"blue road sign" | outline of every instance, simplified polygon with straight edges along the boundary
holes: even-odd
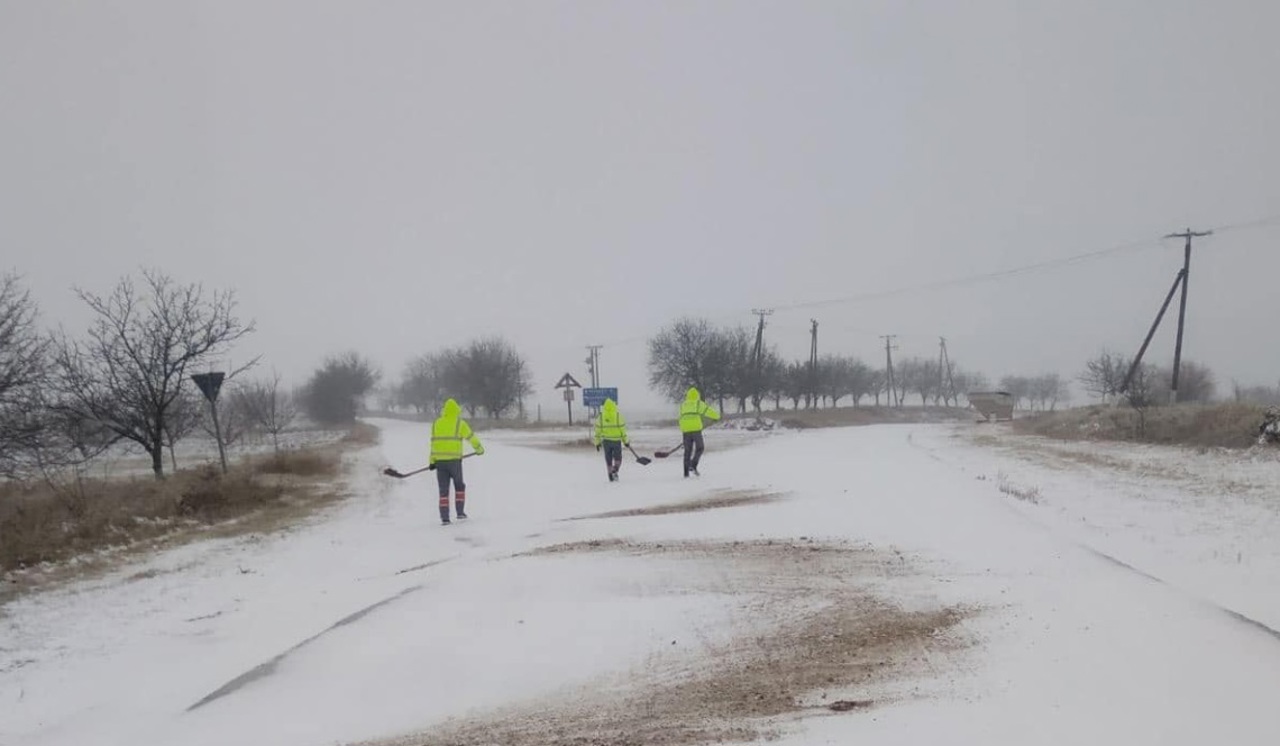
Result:
[[[615,386],[608,388],[582,388],[583,405],[587,407],[601,407],[606,399],[611,399],[618,404],[618,390]]]

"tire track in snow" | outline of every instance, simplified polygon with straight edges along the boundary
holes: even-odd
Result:
[[[298,643],[263,663],[236,677],[187,708],[188,713],[216,700],[233,693],[247,685],[266,677],[275,672],[281,662],[294,653],[338,628],[354,623],[378,609],[395,602],[424,588],[426,584],[422,583],[404,589],[398,593],[369,605],[342,618],[325,629]]]
[[[1037,527],[1063,539],[1071,545],[1084,550],[1094,556],[1121,569],[1135,574],[1147,580],[1161,585],[1187,598],[1216,610],[1236,622],[1250,627],[1280,641],[1280,631],[1260,621],[1210,600],[1184,590],[1164,579],[1141,569],[1075,538],[1063,535],[1053,527],[1035,519],[1024,512],[1016,509],[1005,500],[1000,500],[1001,504],[1018,516]],[[931,449],[916,442],[913,431],[907,433],[906,440],[909,445],[935,461],[953,469],[960,468],[936,453],[935,449]]]
[[[1280,631],[1262,622],[1212,601],[1190,594],[1165,580],[1140,569],[1113,556],[1085,544],[1078,542],[1072,541],[1073,544],[1110,563],[1144,578],[1176,591],[1181,594],[1218,611],[1237,622],[1250,626],[1280,641]]]

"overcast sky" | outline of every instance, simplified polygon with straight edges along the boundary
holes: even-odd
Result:
[[[88,318],[71,286],[106,292],[121,276],[146,266],[238,293],[242,313],[259,326],[235,355],[257,355],[296,382],[327,354],[356,348],[394,379],[411,356],[483,334],[504,334],[529,356],[548,415],[564,408],[551,386],[567,370],[584,380],[585,344],[600,344],[605,383],[619,386],[624,411],[661,403],[646,387],[644,339],[683,313],[751,325],[751,308],[778,307],[766,334],[788,356],[807,357],[809,318],[818,318],[820,349],[883,360],[879,334],[899,334],[897,355],[935,355],[941,334],[958,364],[990,374],[1077,371],[1101,346],[1134,353],[1181,263],[1181,242],[1155,240],[1170,231],[1240,224],[1280,215],[1280,3],[1266,1],[819,2],[78,2],[0,0],[0,270],[22,274],[49,322],[82,330]],[[1185,356],[1212,365],[1222,385],[1280,380],[1276,333],[1280,221],[1221,232],[1198,243],[1192,266]],[[1147,244],[1092,261],[943,289],[811,307],[797,306],[1027,265],[1149,239]],[[1173,323],[1150,349],[1152,362],[1171,362]]]

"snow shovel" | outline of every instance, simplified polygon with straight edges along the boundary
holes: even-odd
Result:
[[[390,467],[385,468],[382,472],[385,475],[396,478],[401,479],[426,471],[436,469],[435,465],[433,464],[405,473],[400,472]],[[462,456],[462,460],[478,454],[473,453],[469,453]]]
[[[667,450],[655,451],[654,456],[655,458],[664,459],[678,451],[684,446],[683,441],[681,444],[671,449]]]
[[[681,444],[671,449],[663,451],[656,451],[653,455],[657,458],[666,458],[680,450],[684,445],[683,441]],[[704,427],[703,432],[714,427],[717,423]]]
[[[432,470],[435,468],[434,464],[405,473],[400,472],[390,467],[385,468],[382,473],[385,475],[396,478],[401,479],[417,474],[423,471]]]
[[[637,463],[643,465],[647,465],[651,463],[651,458],[639,456],[629,444],[627,444],[627,448],[636,459]]]

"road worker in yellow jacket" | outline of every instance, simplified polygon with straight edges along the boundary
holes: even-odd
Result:
[[[698,466],[705,447],[703,438],[704,418],[716,421],[721,417],[719,412],[701,399],[699,392],[696,388],[690,387],[687,392],[686,397],[680,408],[679,425],[682,433],[684,453],[684,476],[688,477],[691,472],[698,476]]]
[[[444,403],[441,414],[433,423],[429,467],[437,471],[439,490],[439,508],[442,525],[450,525],[449,487],[452,481],[457,519],[467,519],[465,509],[466,489],[463,477],[462,460],[465,440],[470,443],[475,455],[483,455],[484,448],[470,426],[461,416],[461,406],[451,397]]]
[[[593,438],[593,443],[599,452],[602,446],[606,462],[608,479],[612,482],[618,480],[623,447],[629,445],[625,419],[619,411],[615,402],[611,399],[606,399],[596,420]]]

